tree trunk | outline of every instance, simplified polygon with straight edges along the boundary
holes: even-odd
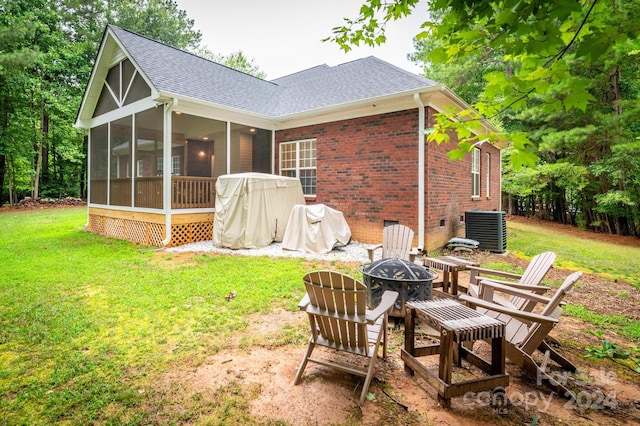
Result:
[[[620,86],[621,74],[621,70],[619,66],[610,71],[610,91],[611,105],[614,112],[618,115],[622,115],[622,108],[621,104],[622,96]]]
[[[3,202],[3,196],[5,177],[7,174],[7,158],[5,152],[7,140],[8,118],[8,102],[6,96],[3,96],[0,100],[0,206]],[[11,188],[9,185],[9,194],[11,194]]]
[[[6,155],[4,154],[0,154],[0,205],[2,205],[4,201],[2,196],[3,194],[4,186],[6,171]],[[9,189],[9,193],[10,195],[11,188],[10,186]]]
[[[35,150],[36,151],[35,168],[35,175],[33,181],[33,189],[32,198],[36,199],[39,198],[39,188],[40,178],[42,166],[42,161],[44,141],[45,132],[44,134],[45,118],[46,114],[44,111],[44,102],[42,99],[40,106],[40,113],[41,111],[39,131],[38,133]]]
[[[51,177],[49,171],[49,118],[47,112],[43,110],[42,113],[42,140],[41,181],[45,186],[51,182]]]

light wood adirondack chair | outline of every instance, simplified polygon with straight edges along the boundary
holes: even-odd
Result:
[[[399,293],[392,291],[384,291],[379,305],[371,311],[366,309],[366,286],[361,282],[347,275],[331,271],[313,271],[303,277],[307,292],[299,304],[300,309],[307,312],[311,328],[311,335],[305,355],[298,369],[294,384],[299,384],[308,361],[335,368],[348,373],[365,377],[365,381],[361,392],[360,403],[364,402],[373,376],[376,359],[381,341],[383,345],[383,357],[386,357],[387,313],[396,301]],[[366,371],[324,359],[311,357],[316,344],[332,349],[362,356],[368,359]]]
[[[549,287],[541,285],[542,281],[550,269],[551,269],[556,258],[556,254],[552,252],[544,252],[534,256],[522,275],[472,266],[467,267],[470,272],[470,276],[468,294],[477,297],[479,293],[479,286],[482,281],[489,280],[493,282],[536,294],[543,294],[549,290]],[[494,302],[517,310],[521,310],[531,312],[537,303],[536,301],[512,294],[507,298],[495,296]],[[506,280],[499,278],[506,278]]]
[[[472,307],[484,309],[483,313],[498,319],[506,323],[506,356],[513,362],[518,365],[532,377],[536,377],[538,385],[544,382],[562,396],[568,397],[572,394],[566,386],[549,375],[547,365],[550,358],[566,370],[573,372],[577,372],[577,367],[547,344],[545,340],[549,333],[559,321],[562,310],[562,302],[565,296],[573,291],[574,285],[582,275],[580,270],[569,275],[558,290],[549,298],[500,284],[481,281],[479,298],[461,294],[460,300],[465,301]],[[493,295],[496,290],[514,295],[546,305],[539,314],[520,310],[511,309],[493,302]],[[532,356],[536,350],[545,355],[539,365]]]
[[[373,262],[375,250],[382,249],[381,259],[392,258],[398,258],[410,261],[414,261],[417,251],[412,251],[412,244],[414,236],[414,231],[406,226],[397,224],[388,226],[383,229],[382,244],[379,244],[367,247],[368,254],[370,262]]]

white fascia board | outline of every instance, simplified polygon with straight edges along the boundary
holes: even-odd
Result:
[[[94,98],[96,103],[102,90],[102,85],[96,86],[96,76],[99,70],[106,70],[100,73],[101,78],[106,78],[107,72],[112,66],[126,58],[129,59],[137,71],[151,90],[151,99],[159,98],[158,91],[145,74],[141,72],[140,68],[109,28],[108,28],[105,34],[102,42],[86,89],[83,98],[74,127],[87,129],[96,125],[95,120],[90,117],[84,116],[84,112],[90,95]],[[120,111],[132,105],[137,105],[139,101],[132,104],[124,106],[116,110]],[[117,47],[122,54],[113,56]],[[108,113],[100,117],[108,116]],[[107,53],[110,57],[106,57]]]
[[[82,126],[82,128],[91,128],[125,117],[162,105],[150,97],[137,101],[101,115],[93,119],[82,121],[86,126]]]
[[[414,99],[415,90],[410,90],[372,98],[369,98],[348,103],[333,105],[328,107],[311,110],[285,116],[277,117],[277,130],[281,130],[309,125],[338,121],[404,110],[415,109],[416,105]],[[419,93],[428,95],[434,91],[434,86],[418,90]]]
[[[179,95],[168,92],[159,92],[156,100],[164,102],[168,99],[173,99],[177,100],[177,104],[173,111],[221,121],[226,121],[268,130],[274,130],[274,119],[264,115],[222,105],[204,101],[196,98]]]
[[[427,99],[425,103],[428,106],[439,112],[444,112],[446,108],[453,105],[459,108],[460,110],[473,109],[472,107],[456,94],[444,85],[439,85],[440,91],[439,95],[433,96]],[[498,133],[502,132],[487,119],[482,119],[480,122],[482,129],[478,134],[484,134],[492,132]],[[492,144],[501,149],[508,146],[508,141],[500,141]]]
[[[97,89],[98,94],[95,98],[99,97],[99,92],[101,92],[101,88],[94,88],[94,83],[98,69],[105,67],[104,60],[105,51],[107,47],[109,38],[112,39],[114,38],[109,29],[105,33],[98,52],[96,56],[96,59],[87,84],[74,126],[81,128],[87,128],[86,123],[89,117],[83,117],[83,116],[89,96]],[[113,48],[111,48],[111,53],[113,53]],[[106,76],[106,71],[103,75]]]

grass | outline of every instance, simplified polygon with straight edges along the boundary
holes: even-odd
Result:
[[[614,281],[624,280],[640,291],[640,278],[637,273],[640,269],[640,249],[634,247],[612,244],[595,240],[590,240],[578,238],[571,238],[550,228],[543,228],[517,222],[509,222],[507,226],[509,250],[528,258],[532,257],[538,253],[551,250],[557,253],[556,265],[563,268],[600,274]]]
[[[164,374],[177,368],[195,368],[209,356],[231,346],[278,346],[299,343],[306,338],[306,328],[286,327],[271,336],[243,336],[249,324],[248,315],[271,312],[275,307],[295,311],[304,290],[299,278],[306,272],[327,265],[298,259],[279,259],[157,253],[151,248],[85,233],[86,208],[0,213],[2,276],[0,286],[0,423],[16,425],[49,424],[153,424],[261,424],[260,420],[250,416],[246,405],[261,389],[243,389],[233,382],[210,394],[192,394],[172,383],[170,388],[157,387]],[[556,250],[563,267],[602,273],[632,282],[639,268],[640,251],[616,246],[616,250],[599,244],[563,239],[520,224],[510,224],[509,247],[527,257],[544,250]],[[573,307],[572,313],[599,326],[629,328],[631,335],[638,332],[638,323],[630,324],[620,317],[612,319]],[[332,264],[332,268],[357,275],[352,265]],[[223,296],[236,291],[236,298],[229,303]],[[262,424],[282,424],[276,420]]]
[[[138,391],[148,388],[171,365],[198,364],[206,355],[229,345],[229,340],[247,327],[246,316],[278,307],[293,310],[302,294],[299,278],[307,268],[302,260],[283,259],[194,256],[186,262],[173,255],[160,255],[129,243],[88,234],[82,229],[86,216],[86,209],[65,209],[0,214],[0,225],[4,231],[0,246],[0,255],[3,260],[3,279],[0,283],[0,409],[7,424],[40,424],[58,422],[77,424],[89,422],[126,423],[147,422],[148,413],[139,410],[147,403],[150,395]],[[230,304],[223,296],[236,291],[236,297]]]

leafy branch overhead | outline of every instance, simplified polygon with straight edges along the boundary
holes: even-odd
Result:
[[[504,68],[484,74],[485,86],[474,105],[475,115],[465,111],[445,112],[428,137],[429,141],[443,142],[448,140],[447,132],[457,131],[460,139],[457,147],[451,154],[452,158],[462,157],[478,140],[474,135],[462,130],[465,126],[471,130],[483,120],[501,121],[534,105],[549,114],[558,113],[584,112],[588,106],[597,100],[592,93],[592,80],[571,71],[575,69],[601,68],[608,58],[629,55],[638,55],[640,48],[638,36],[640,27],[637,19],[620,19],[613,25],[602,17],[615,16],[618,7],[631,17],[639,7],[631,0],[608,2],[600,0],[513,0],[460,2],[452,0],[435,0],[428,3],[429,13],[416,40],[427,41],[433,46],[425,60],[431,64],[448,64],[464,61],[465,57],[482,55],[488,52],[495,52],[504,64]],[[332,36],[325,40],[336,42],[345,52],[362,43],[373,46],[386,42],[386,24],[412,14],[419,0],[366,0],[357,19],[345,19],[344,25],[333,28]],[[525,133],[504,133],[490,136],[509,140],[513,145],[512,159],[515,165],[532,165],[537,157]]]

